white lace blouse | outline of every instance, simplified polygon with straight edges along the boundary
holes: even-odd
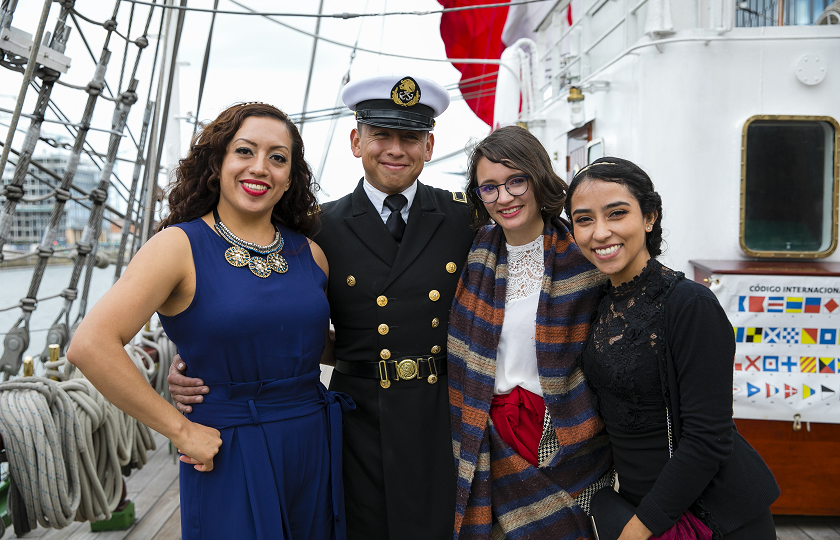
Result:
[[[508,274],[505,313],[496,360],[495,394],[507,394],[518,386],[543,397],[538,375],[535,342],[536,315],[544,270],[543,236],[541,235],[533,241],[523,246],[513,246],[506,244],[508,255]]]

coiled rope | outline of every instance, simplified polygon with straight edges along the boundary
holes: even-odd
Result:
[[[177,346],[166,335],[162,326],[158,325],[156,329],[152,331],[141,331],[140,336],[140,343],[145,346],[155,349],[158,353],[158,362],[156,370],[150,377],[154,388],[165,399],[171,403],[174,403],[171,397],[167,380],[166,375],[174,357],[177,353]]]
[[[46,374],[59,379],[33,378],[20,379],[0,384],[0,432],[6,445],[12,482],[20,493],[23,508],[14,508],[17,497],[9,497],[13,517],[25,516],[30,530],[39,524],[44,527],[61,528],[73,521],[97,521],[110,519],[121,499],[123,487],[122,476],[134,468],[141,468],[147,463],[147,452],[156,448],[151,430],[111,404],[64,357],[55,362],[45,362]],[[147,353],[133,345],[124,348],[146,380],[154,370],[154,365]],[[18,532],[18,519],[14,528]]]
[[[82,427],[74,411],[74,404],[66,392],[60,389],[56,382],[41,378],[29,378],[0,383],[0,430],[5,446],[12,481],[14,496],[9,497],[9,510],[15,518],[15,530],[25,532],[40,525],[44,527],[62,528],[74,521],[81,498],[80,473],[78,466],[79,452],[87,452]],[[28,519],[21,523],[22,515]]]

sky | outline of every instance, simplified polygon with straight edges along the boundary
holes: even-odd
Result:
[[[263,101],[277,106],[290,114],[301,113],[314,39],[284,27],[263,17],[219,14],[216,19],[208,70],[199,119],[210,120],[230,104],[242,101]],[[309,111],[334,107],[343,77],[349,67],[351,81],[382,73],[428,77],[445,86],[457,83],[461,75],[449,62],[412,60],[359,51],[350,66],[351,49],[319,40],[317,48],[308,105]],[[440,14],[339,19],[321,18],[320,34],[332,40],[370,50],[421,58],[446,60],[444,46],[439,33]],[[420,178],[424,183],[452,190],[463,190],[466,160],[465,147],[489,134],[489,127],[476,117],[463,101],[456,99],[436,123],[434,158],[457,152],[458,156],[426,166]],[[180,134],[167,136],[172,149],[166,165],[187,150],[193,127],[186,118],[196,111],[200,76],[211,17],[208,13],[190,12],[186,15],[179,54],[177,115]],[[355,124],[352,116],[339,119],[320,181],[322,189],[318,199],[325,203],[352,191],[363,173],[360,160],[353,157],[350,150],[350,133]],[[100,27],[78,18],[81,35],[74,23],[65,53],[72,58],[71,68],[60,80],[84,87],[93,75],[94,63],[81,37],[82,33],[98,59],[106,32]],[[371,13],[437,10],[442,7],[434,0],[323,0],[323,13]],[[129,114],[129,126],[137,138],[152,77],[151,67],[156,38],[142,54],[138,72],[138,101]],[[307,122],[303,129],[306,160],[315,171],[327,149],[329,121]],[[254,10],[295,13],[317,13],[319,0],[244,0],[240,3]],[[77,90],[57,85],[52,94],[55,101],[72,122],[80,121],[87,94]],[[141,35],[150,7],[136,4],[130,30],[131,2],[122,2],[117,17],[119,31],[133,39]],[[44,2],[36,0],[20,0],[11,25],[34,35]],[[0,108],[13,109],[23,76],[18,73],[0,68]],[[76,0],[76,9],[83,17],[100,22],[110,18],[115,3],[105,0]],[[115,92],[119,85],[125,41],[115,35],[108,46],[112,53],[105,79]],[[115,105],[99,98],[91,126],[108,129]],[[315,33],[316,18],[285,17],[277,19],[300,30]],[[72,143],[72,136],[59,124],[45,124],[44,135]],[[119,156],[132,161],[138,152],[128,136],[121,142]],[[108,134],[92,132],[87,139],[102,153],[107,148]],[[133,165],[121,162],[115,171],[124,184],[130,183]],[[135,60],[137,47],[130,45],[122,89]],[[52,31],[61,6],[53,2],[46,29]],[[189,0],[189,7],[213,8],[213,0]],[[231,0],[219,0],[219,10],[243,10]],[[29,91],[22,112],[31,112],[35,102],[35,92]],[[158,34],[160,10],[156,10],[148,34]],[[119,196],[112,193],[109,202],[119,209],[125,207]],[[25,133],[17,132],[13,147],[20,148]],[[25,130],[30,121],[22,117],[17,128]],[[11,115],[0,113],[0,122],[7,125]],[[40,141],[35,153],[51,150]]]

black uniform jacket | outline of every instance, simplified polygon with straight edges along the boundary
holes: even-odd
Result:
[[[469,210],[463,193],[453,193],[418,183],[402,242],[398,246],[367,196],[361,181],[353,193],[322,206],[322,229],[315,239],[327,256],[330,268],[328,293],[336,338],[335,357],[340,360],[374,362],[388,356],[391,360],[406,356],[436,356],[438,365],[445,361],[448,316],[457,283],[475,234],[469,226]],[[447,376],[441,375],[433,385],[426,379],[396,380],[384,389],[378,379],[349,376],[334,370],[329,388],[352,395],[358,408],[344,416],[344,481],[348,539],[432,540],[451,538],[454,519],[455,476],[450,431]]]

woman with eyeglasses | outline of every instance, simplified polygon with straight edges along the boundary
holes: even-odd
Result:
[[[450,316],[448,350],[451,419],[457,479],[455,539],[488,539],[502,535],[508,539],[594,538],[587,512],[589,495],[610,482],[610,452],[604,425],[593,407],[591,392],[575,362],[589,331],[590,320],[602,294],[605,277],[585,259],[571,237],[569,224],[560,218],[568,186],[554,173],[548,154],[536,138],[523,128],[511,126],[496,130],[477,145],[471,154],[467,195],[473,210],[473,226],[479,229],[457,289]]]

